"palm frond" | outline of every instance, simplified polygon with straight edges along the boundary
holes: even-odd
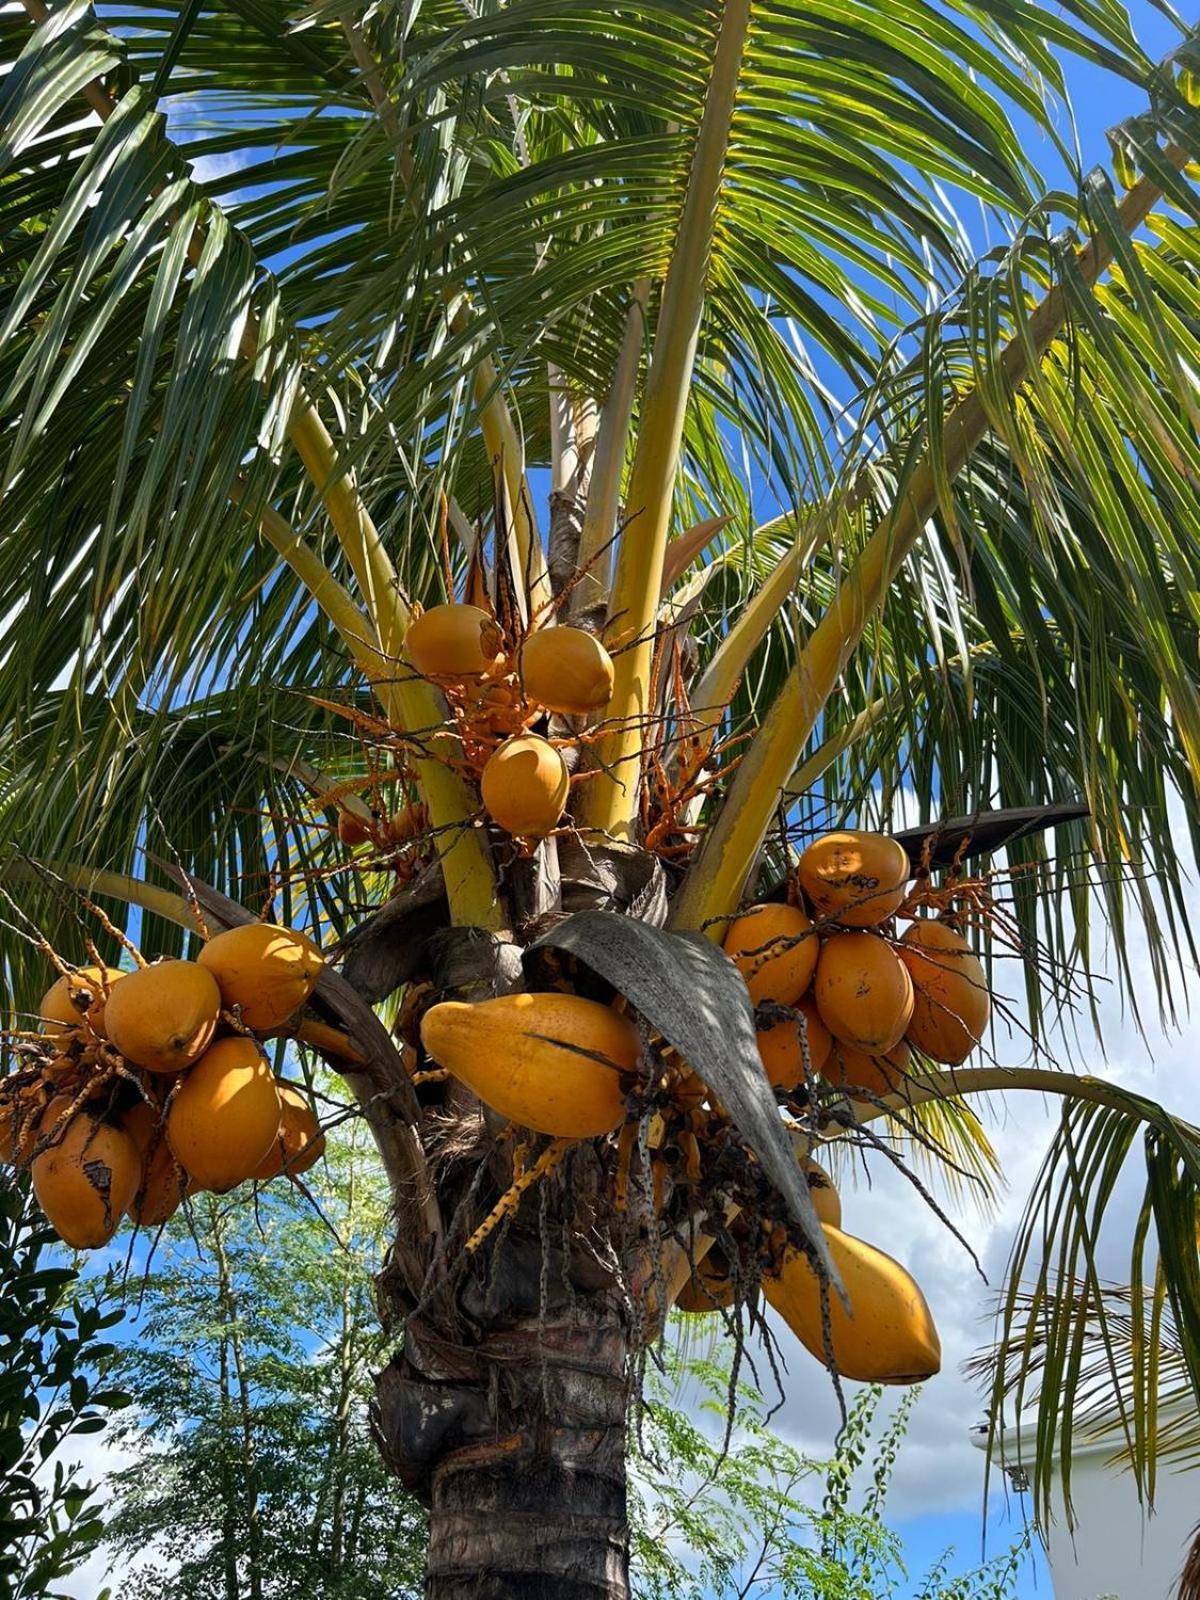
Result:
[[[1069,1098],[1019,1229],[1000,1306],[996,1348],[974,1364],[990,1390],[990,1443],[999,1444],[1007,1413],[1018,1427],[1026,1415],[1033,1417],[1032,1488],[1040,1519],[1049,1521],[1054,1474],[1070,1521],[1072,1447],[1081,1437],[1111,1436],[1143,1499],[1152,1503],[1158,1462],[1174,1453],[1195,1453],[1195,1406],[1200,1403],[1200,1262],[1196,1247],[1196,1221],[1200,1190],[1200,1133],[1144,1099],[1107,1084],[1104,1104]],[[1116,1291],[1101,1278],[1097,1263],[1101,1230],[1119,1178],[1138,1140],[1144,1145],[1145,1179],[1142,1203],[1131,1243],[1129,1286]],[[1187,1400],[1187,1415],[1160,1433],[1160,1407]]]

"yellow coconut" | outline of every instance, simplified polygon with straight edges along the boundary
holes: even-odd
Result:
[[[168,1112],[167,1134],[173,1154],[198,1187],[222,1193],[254,1175],[279,1133],[282,1110],[274,1076],[258,1045],[242,1035],[220,1039],[197,1061],[178,1091]]]
[[[199,952],[198,962],[216,981],[224,1008],[238,1008],[244,1025],[261,1033],[282,1026],[305,1004],[316,985],[325,962],[319,948],[304,935],[293,930],[264,923],[251,923],[227,930],[211,938]]]
[[[758,1049],[768,1080],[774,1087],[787,1090],[806,1083],[806,1071],[801,1039],[802,1029],[808,1046],[808,1070],[814,1073],[821,1073],[833,1049],[833,1037],[822,1021],[810,996],[806,996],[797,1003],[799,1017],[781,1021],[757,1034]]]
[[[733,921],[725,936],[724,949],[742,973],[753,1002],[772,1001],[794,1007],[809,987],[818,958],[819,943],[809,918],[801,909],[783,904],[767,903],[751,907]]]
[[[496,1112],[516,1123],[545,1134],[570,1138],[588,1138],[612,1132],[624,1121],[626,1082],[633,1074],[641,1051],[638,1031],[632,1022],[610,1007],[567,993],[521,993],[476,1003],[447,1002],[431,1007],[421,1022],[421,1038],[427,1052]]]
[[[536,735],[525,734],[510,738],[496,748],[486,763],[481,776],[481,793],[485,808],[496,823],[516,837],[540,838],[550,833],[559,821],[567,802],[570,784],[568,769],[560,752],[546,740]]]
[[[798,881],[819,919],[834,919],[845,927],[872,927],[892,916],[905,898],[906,886],[912,870],[907,852],[895,839],[869,832],[843,830],[827,834],[810,844],[799,858],[796,869]]]
[[[703,1314],[731,1306],[734,1300],[734,1289],[727,1259],[718,1246],[713,1245],[693,1268],[691,1275],[675,1300],[675,1309],[686,1313]]]
[[[476,678],[487,672],[503,649],[503,636],[493,617],[479,607],[454,602],[432,607],[413,622],[405,639],[405,653],[417,672],[432,679],[460,683]]]
[[[879,1098],[896,1093],[903,1087],[903,1081],[912,1056],[911,1047],[903,1039],[884,1055],[870,1055],[839,1043],[835,1044],[823,1072],[828,1081],[846,1089],[853,1096],[865,1093]]]
[[[520,659],[520,671],[525,693],[535,704],[562,714],[585,714],[605,705],[611,697],[614,675],[613,662],[603,644],[591,633],[575,627],[557,626],[533,632],[523,643]]]
[[[843,932],[822,942],[814,983],[814,997],[821,1019],[839,1042],[868,1055],[884,1055],[902,1040],[913,1011],[913,986],[907,970],[886,940],[870,932]]]
[[[141,1166],[138,1188],[129,1207],[129,1216],[136,1226],[160,1227],[179,1209],[187,1189],[188,1177],[179,1166],[170,1148],[164,1127],[160,1126],[158,1114],[144,1101],[139,1101],[121,1117],[121,1128],[136,1146]]]
[[[842,1221],[842,1208],[839,1194],[828,1173],[816,1161],[806,1157],[800,1164],[807,1180],[811,1199],[821,1224],[840,1229]]]
[[[31,1168],[34,1193],[45,1215],[62,1240],[75,1249],[93,1249],[106,1244],[115,1233],[136,1192],[140,1178],[140,1163],[135,1145],[125,1133],[82,1112],[71,1120],[60,1141],[36,1157]]]
[[[103,981],[99,967],[91,965],[59,978],[43,996],[39,1006],[39,1015],[46,1033],[53,1036],[80,1025],[85,1017],[97,1033],[104,1033],[105,997],[105,981],[110,991],[114,984],[126,976],[122,971],[105,966]]]
[[[991,1003],[984,968],[965,937],[943,921],[923,920],[914,923],[904,934],[897,952],[912,978],[915,994],[915,1005],[908,1032],[915,1045],[934,1060],[951,1066],[961,1064],[984,1036],[990,1017]]]
[[[325,1149],[325,1139],[312,1106],[300,1091],[288,1084],[277,1083],[282,1112],[278,1134],[252,1176],[264,1181],[281,1175],[296,1176],[308,1170],[319,1160]]]
[[[848,1314],[836,1290],[828,1289],[827,1301],[834,1366],[840,1376],[858,1381],[902,1384],[922,1381],[938,1372],[941,1362],[940,1343],[930,1310],[918,1285],[901,1265],[876,1248],[827,1224],[823,1228],[832,1258],[848,1294],[852,1314]],[[773,1271],[763,1276],[763,1288],[768,1300],[808,1350],[823,1363],[827,1358],[822,1331],[822,1296],[820,1282],[803,1252],[788,1248]]]
[[[111,991],[105,1011],[105,1029],[110,1040],[127,1060],[155,1073],[174,1073],[183,1070],[200,1056],[213,1038],[222,1004],[219,989],[211,973],[195,962],[171,959],[131,972]]]

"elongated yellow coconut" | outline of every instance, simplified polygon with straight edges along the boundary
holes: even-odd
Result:
[[[216,1042],[193,1067],[176,1094],[168,1113],[167,1136],[176,1158],[199,1188],[223,1192],[253,1176],[279,1133],[282,1110],[274,1076],[255,1040],[235,1035]]]
[[[301,1092],[289,1084],[277,1083],[282,1112],[279,1131],[266,1155],[255,1170],[254,1177],[260,1180],[272,1179],[282,1174],[295,1177],[308,1170],[319,1160],[325,1149],[325,1138],[313,1108]]]
[[[914,923],[903,935],[897,952],[912,978],[915,994],[914,1012],[907,1032],[918,1048],[933,1059],[946,1065],[960,1065],[981,1040],[990,1019],[991,1003],[984,968],[965,937],[943,921],[923,920]]]
[[[97,1249],[111,1240],[136,1193],[140,1177],[140,1163],[135,1145],[125,1133],[82,1112],[74,1117],[59,1141],[34,1159],[31,1169],[34,1193],[45,1215],[62,1240],[75,1249]]]
[[[318,947],[301,932],[264,923],[251,923],[226,930],[210,939],[199,952],[198,963],[213,974],[225,1009],[239,1008],[244,1025],[259,1032],[283,1026],[310,997],[323,969],[324,959]]]
[[[405,653],[417,672],[431,679],[462,683],[478,677],[487,672],[503,649],[503,636],[494,618],[477,606],[450,602],[432,607],[413,622],[405,640]]]
[[[221,1007],[221,995],[213,975],[198,963],[171,959],[131,972],[112,990],[105,1009],[104,1026],[110,1040],[127,1060],[158,1074],[182,1071],[200,1056],[213,1038]]]
[[[485,808],[496,823],[516,837],[540,838],[550,833],[559,821],[567,802],[570,785],[569,772],[561,753],[546,740],[536,735],[525,734],[508,739],[494,750],[484,767],[481,777],[481,793]]]
[[[783,904],[766,903],[751,907],[733,921],[725,936],[724,949],[737,966],[745,980],[753,1002],[772,1001],[789,1006],[796,1005],[810,985],[817,962],[820,943],[804,910]]]
[[[822,942],[814,983],[814,997],[821,1019],[839,1042],[868,1055],[884,1055],[901,1041],[913,1012],[913,986],[906,968],[887,941],[870,932],[843,932]]]
[[[634,1072],[640,1052],[639,1032],[632,1022],[609,1007],[574,995],[562,993],[522,993],[476,1003],[446,1002],[431,1007],[421,1022],[421,1038],[427,1052],[496,1112],[516,1123],[547,1135],[582,1139],[606,1134],[618,1128],[625,1116],[625,1080]]]
[[[840,1229],[842,1221],[842,1207],[839,1193],[828,1173],[816,1161],[806,1157],[800,1164],[807,1179],[810,1195],[819,1220],[828,1226]]]
[[[43,996],[39,1006],[39,1015],[46,1033],[53,1036],[82,1024],[85,1017],[97,1033],[104,1033],[105,985],[98,967],[91,965],[59,978]],[[104,977],[109,989],[127,975],[118,969],[105,966]]]
[[[841,1376],[859,1381],[904,1384],[922,1381],[939,1371],[941,1363],[940,1343],[930,1310],[918,1285],[899,1263],[870,1245],[827,1224],[823,1228],[830,1253],[846,1289],[852,1313],[848,1315],[836,1290],[829,1289],[827,1300],[834,1367]],[[822,1296],[819,1280],[803,1252],[787,1248],[775,1270],[763,1276],[764,1295],[812,1355],[824,1363],[827,1359],[822,1331]]]
[[[812,842],[799,857],[796,869],[798,881],[819,919],[832,918],[846,927],[873,927],[894,914],[905,897],[906,885],[912,871],[907,851],[894,839],[880,834],[851,830],[832,832]]]
[[[607,704],[613,689],[614,669],[612,660],[603,644],[592,633],[568,625],[539,629],[527,637],[521,649],[520,671],[525,693],[536,704],[562,714],[585,714]]]
[[[817,1074],[823,1072],[834,1046],[833,1037],[822,1021],[810,996],[805,996],[797,1004],[798,1017],[781,1021],[757,1034],[758,1049],[768,1080],[772,1086],[787,1090],[806,1082],[806,1068],[801,1039],[802,1030],[808,1047],[808,1070]]]
[[[822,1073],[829,1081],[848,1090],[851,1096],[866,1094],[881,1098],[901,1091],[912,1053],[910,1046],[903,1039],[884,1055],[870,1055],[836,1042]]]

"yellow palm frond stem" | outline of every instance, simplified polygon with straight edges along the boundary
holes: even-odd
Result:
[[[883,1098],[877,1103],[855,1101],[852,1108],[855,1121],[863,1123],[904,1111],[912,1106],[936,1099],[961,1099],[976,1093],[1023,1091],[1054,1094],[1060,1097],[1094,1104],[1125,1112],[1136,1106],[1143,1107],[1148,1117],[1159,1112],[1157,1104],[1118,1085],[1092,1076],[1042,1068],[988,1066],[977,1068],[960,1068],[936,1072],[906,1080],[900,1093]]]
[[[421,733],[439,729],[448,722],[445,709],[432,686],[396,664],[396,657],[382,650],[371,621],[327,568],[280,514],[268,507],[259,514],[260,531],[297,575],[331,621],[366,680],[371,683],[393,728]],[[483,833],[473,822],[479,805],[463,780],[452,769],[431,755],[413,757],[413,772],[430,814],[454,922],[499,931],[505,922]],[[231,495],[240,500],[240,486],[235,485]],[[449,738],[442,753],[450,753]]]
[[[42,864],[19,860],[6,862],[0,870],[0,881],[7,883],[45,883],[47,877],[66,883],[90,897],[99,896],[136,906],[198,935],[198,923],[181,895],[133,876],[57,860]]]
[[[942,488],[952,482],[989,430],[989,414],[979,384],[951,409],[943,426],[940,452],[925,451],[901,485],[901,497],[877,528],[842,581],[829,608],[802,648],[794,669],[746,751],[721,808],[691,864],[672,911],[673,927],[706,927],[714,941],[723,937],[719,919],[737,908],[792,770],[847,662],[940,501]],[[1035,307],[1026,325],[1005,346],[996,365],[1010,393],[1018,389],[1066,323],[1067,298],[1058,285]],[[1162,192],[1146,178],[1128,192],[1115,213],[1122,231],[1131,235],[1143,222]],[[1079,277],[1092,288],[1113,257],[1109,237],[1097,234],[1076,256]],[[853,510],[861,498],[854,484],[838,503]],[[1180,167],[1188,158],[1176,146],[1164,153]]]
[[[635,285],[626,317],[619,352],[610,387],[601,411],[576,563],[582,574],[569,599],[569,615],[577,618],[608,604],[612,545],[616,530],[622,479],[645,332],[645,312],[650,285],[644,278]]]
[[[644,721],[649,712],[655,627],[681,441],[706,290],[710,254],[750,13],[750,0],[725,0],[710,81],[696,142],[683,212],[666,278],[626,499],[626,517],[609,611],[608,640],[624,647],[615,654],[614,693],[608,710],[613,729],[599,744],[596,776],[585,788],[582,807],[582,823],[616,837],[629,837],[637,811]]]
[[[399,659],[410,618],[410,609],[400,589],[397,573],[348,471],[340,470],[333,441],[312,403],[301,398],[289,422],[289,434],[308,475],[320,495],[349,562],[365,606],[375,628],[380,648],[391,661]]]

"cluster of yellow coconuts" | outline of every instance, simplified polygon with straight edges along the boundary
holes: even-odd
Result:
[[[768,1080],[778,1089],[793,1090],[818,1075],[853,1092],[883,1097],[898,1090],[915,1051],[938,1063],[959,1066],[980,1042],[990,1019],[991,1001],[983,964],[952,920],[918,917],[897,937],[893,920],[904,902],[912,870],[907,853],[894,838],[845,829],[816,839],[800,856],[792,878],[790,903],[752,905],[727,930],[723,947],[740,969],[755,1005],[782,1008],[757,1037]]]
[[[479,606],[447,601],[422,613],[411,626],[404,645],[409,661],[420,675],[457,696],[487,751],[478,775],[482,803],[491,820],[514,837],[539,840],[554,830],[566,809],[570,790],[570,771],[558,745],[526,728],[544,711],[572,717],[592,717],[610,701],[613,684],[613,663],[603,644],[590,632],[567,625],[544,626],[528,633],[510,657],[495,618]]]
[[[258,1038],[282,1029],[312,994],[324,963],[320,951],[304,935],[285,928],[255,922],[208,939],[196,961],[166,960],[125,971],[88,965],[61,975],[39,1005],[43,1043],[36,1068],[17,1069],[0,1087],[0,1159],[31,1168],[34,1192],[45,1215],[65,1243],[77,1249],[99,1248],[110,1241],[126,1214],[136,1226],[161,1226],[188,1195],[202,1190],[227,1191],[245,1180],[299,1175],[320,1158],[325,1142],[310,1102],[297,1089],[275,1078]]]
[[[818,838],[802,853],[792,876],[788,902],[751,905],[730,923],[723,947],[742,975],[760,1020],[759,1054],[768,1081],[786,1095],[822,1076],[851,1094],[883,1096],[896,1091],[914,1050],[937,1063],[960,1064],[983,1037],[991,1013],[984,966],[952,921],[919,916],[900,934],[894,921],[906,902],[912,870],[907,852],[893,838],[847,829]],[[637,1027],[620,1008],[568,993],[540,992],[434,1005],[422,1016],[421,1038],[425,1051],[496,1113],[517,1125],[563,1141],[613,1135],[625,1123],[643,1045]],[[826,1174],[806,1157],[804,1165],[832,1258],[849,1296],[851,1311],[825,1291],[804,1252],[791,1247],[782,1233],[744,1243],[757,1258],[763,1293],[807,1348],[845,1377],[882,1382],[916,1382],[939,1370],[940,1347],[932,1316],[919,1287],[905,1268],[877,1248],[841,1230],[841,1202]],[[736,1291],[728,1262],[712,1251],[696,1261],[678,1302],[681,1310],[706,1311],[731,1303]],[[676,1074],[681,1090],[691,1092],[686,1064]],[[705,1114],[699,1110],[692,1123],[703,1131]]]

